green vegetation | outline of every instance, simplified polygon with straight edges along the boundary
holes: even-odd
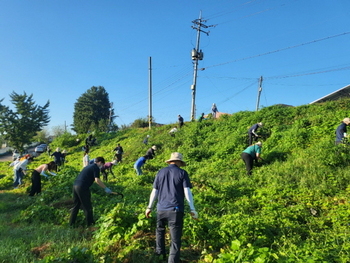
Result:
[[[104,87],[100,86],[97,87],[93,86],[79,97],[76,102],[74,106],[73,123],[73,129],[77,134],[85,133],[90,131],[99,132],[113,131],[117,130],[117,126],[113,123],[113,119],[117,116],[114,116],[114,110],[109,100],[109,95],[106,91]]]
[[[49,101],[43,106],[36,105],[32,95],[27,95],[24,91],[23,95],[12,92],[10,95],[11,101],[16,109],[14,111],[9,107],[1,104],[4,99],[0,99],[0,134],[5,141],[11,146],[21,152],[24,150],[24,145],[32,142],[34,136],[45,126],[49,123],[50,118],[48,114]]]
[[[334,146],[335,130],[343,118],[349,116],[349,99],[321,104],[292,107],[275,106],[264,108],[258,112],[239,112],[231,116],[223,116],[219,119],[188,123],[172,138],[168,133],[173,124],[149,129],[130,129],[112,133],[97,134],[98,145],[92,148],[90,157],[104,156],[108,162],[113,158],[112,149],[120,142],[125,151],[124,162],[114,168],[115,177],[110,175],[107,185],[113,190],[124,194],[124,200],[106,194],[96,184],[92,188],[92,195],[95,219],[98,219],[95,231],[84,228],[84,214],[79,214],[81,228],[70,229],[68,225],[72,183],[82,167],[82,156],[81,145],[76,144],[77,137],[67,134],[52,142],[52,149],[58,146],[69,151],[65,168],[56,176],[48,180],[43,179],[43,193],[32,198],[28,196],[29,177],[24,188],[11,190],[12,172],[7,163],[0,163],[0,236],[0,262],[157,262],[153,254],[155,239],[155,214],[148,220],[144,215],[155,174],[174,151],[182,152],[188,165],[186,169],[192,181],[195,204],[200,217],[199,221],[192,220],[188,214],[185,219],[182,254],[183,262],[344,262],[350,262],[350,168],[350,154],[348,146]],[[264,162],[255,167],[252,176],[246,176],[245,167],[240,155],[247,145],[247,129],[259,120],[265,123],[259,132],[262,136]],[[148,133],[150,135],[149,146],[157,145],[157,157],[144,165],[144,176],[136,176],[133,166],[134,161],[145,153],[147,147],[141,142]],[[43,154],[29,167],[35,167],[50,160],[47,155]],[[79,135],[80,142],[85,141],[83,135]]]

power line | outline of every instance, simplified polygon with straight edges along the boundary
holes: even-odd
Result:
[[[350,31],[342,33],[335,35],[326,37],[319,39],[314,40],[307,42],[284,48],[275,50],[260,54],[247,57],[234,60],[210,66],[208,66],[204,69],[220,66],[225,65],[231,63],[245,60],[249,59],[263,56],[268,55],[279,52],[287,50],[298,47],[307,45],[322,41],[337,37],[342,36],[349,34],[350,34]]]

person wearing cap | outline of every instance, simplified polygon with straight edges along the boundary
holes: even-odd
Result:
[[[137,159],[137,160],[134,164],[134,168],[136,172],[137,175],[141,175],[143,174],[141,168],[146,162],[148,160],[148,156],[146,155],[144,156],[143,156]]]
[[[112,150],[115,151],[115,157],[117,162],[121,163],[122,161],[123,150],[122,146],[118,143],[116,147]]]
[[[212,116],[215,120],[216,117],[216,114],[218,111],[217,107],[215,103],[213,103],[212,106],[211,110],[212,112]]]
[[[256,133],[259,128],[263,126],[263,124],[264,123],[261,122],[257,123],[251,126],[248,131],[249,140],[248,144],[249,146],[252,145],[253,141],[257,140],[258,136],[259,137],[257,133]]]
[[[168,262],[180,262],[180,255],[181,241],[183,226],[184,210],[185,212],[184,201],[185,197],[190,207],[190,213],[193,219],[198,219],[198,214],[195,209],[194,204],[193,197],[190,189],[192,186],[187,172],[179,167],[185,166],[186,164],[183,160],[182,154],[175,152],[171,154],[170,159],[166,161],[169,165],[158,172],[154,181],[152,191],[150,195],[148,207],[145,212],[146,217],[149,218],[152,210],[153,203],[157,198],[156,249],[156,254],[165,258],[166,253],[165,248],[165,229],[167,224],[169,228],[171,239]]]
[[[336,140],[335,142],[336,144],[345,143],[344,139],[346,138],[347,134],[347,127],[350,123],[350,118],[344,118],[341,123],[337,128],[335,134],[336,132]]]
[[[93,209],[91,201],[91,195],[90,188],[93,183],[97,183],[100,187],[104,189],[107,194],[111,194],[112,192],[100,179],[100,170],[105,163],[105,159],[102,157],[96,157],[94,163],[87,166],[82,170],[74,182],[73,187],[73,200],[74,204],[72,210],[71,208],[70,223],[69,221],[70,226],[75,226],[76,219],[81,206],[84,211],[88,227],[94,224],[93,215]]]
[[[113,170],[112,169],[113,165],[114,165],[118,162],[115,160],[111,161],[113,162],[109,162],[105,163],[101,169],[101,173],[103,174],[103,178],[106,183],[108,180],[108,172],[109,172],[114,176]]]
[[[143,141],[144,144],[147,145],[148,145],[148,140],[150,136],[151,135],[147,135],[145,139]]]
[[[184,124],[184,120],[182,116],[180,115],[178,115],[178,119],[179,127],[180,129]]]
[[[178,130],[176,126],[174,127],[169,131],[169,135],[172,137],[175,137],[175,134]]]
[[[155,156],[155,152],[157,149],[156,145],[153,145],[152,147],[148,149],[145,155],[145,157],[146,155],[148,160],[149,158],[149,160],[154,158]]]
[[[242,152],[241,157],[244,162],[246,166],[247,175],[251,175],[253,167],[254,160],[256,160],[257,162],[258,159],[263,160],[260,156],[261,154],[262,143],[260,141],[256,143],[255,144],[248,147]]]
[[[61,165],[62,164],[61,161],[63,157],[62,152],[61,154],[61,150],[58,146],[55,151],[55,153],[54,151],[51,155],[54,159],[54,161],[57,167],[57,171],[56,172],[60,169],[59,168]]]

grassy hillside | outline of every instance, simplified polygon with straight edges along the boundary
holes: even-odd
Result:
[[[70,153],[67,158],[68,162],[59,175],[43,182],[43,193],[33,198],[28,197],[29,177],[24,187],[12,191],[12,172],[7,163],[0,163],[0,222],[0,247],[0,262],[157,262],[153,255],[155,240],[155,213],[151,219],[146,219],[144,214],[156,172],[163,167],[171,152],[177,151],[183,154],[192,183],[195,205],[200,217],[200,221],[193,221],[189,215],[185,217],[182,256],[184,262],[350,262],[350,205],[349,201],[350,187],[350,152],[348,147],[334,145],[335,129],[344,117],[349,117],[350,99],[321,104],[292,107],[274,106],[265,108],[257,112],[241,112],[215,120],[187,123],[173,138],[167,133],[174,125],[168,125],[149,129],[133,129],[110,134],[98,134],[98,145],[92,148],[90,157],[104,156],[108,162],[113,158],[112,150],[119,142],[124,148],[124,162],[114,168],[115,177],[109,176],[108,186],[113,190],[125,194],[123,201],[108,195],[96,185],[92,186],[94,211],[97,222],[95,232],[84,228],[84,215],[79,213],[81,228],[70,229],[68,225],[72,183],[82,167],[82,156],[81,145],[76,145],[76,136],[65,135],[53,142],[52,148],[58,146]],[[264,161],[254,168],[252,176],[247,176],[240,155],[247,145],[247,128],[260,121],[264,122],[264,127],[258,131],[262,136]],[[137,176],[132,166],[136,159],[144,154],[154,143],[158,148],[156,158],[147,162],[143,169],[145,175]],[[43,153],[29,168],[34,168],[51,160]],[[141,142],[148,133],[150,137],[148,147]]]

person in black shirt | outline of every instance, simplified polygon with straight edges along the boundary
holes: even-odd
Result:
[[[182,116],[180,115],[178,115],[179,128],[181,128],[184,124],[184,120]]]
[[[95,182],[104,189],[107,194],[111,194],[112,192],[100,179],[100,170],[105,163],[104,157],[96,157],[94,163],[87,166],[82,170],[76,179],[73,186],[73,199],[74,205],[71,211],[70,222],[70,226],[74,226],[80,207],[84,210],[85,216],[87,221],[87,225],[90,226],[94,224],[93,215],[93,209],[91,201],[91,197],[90,186]]]

